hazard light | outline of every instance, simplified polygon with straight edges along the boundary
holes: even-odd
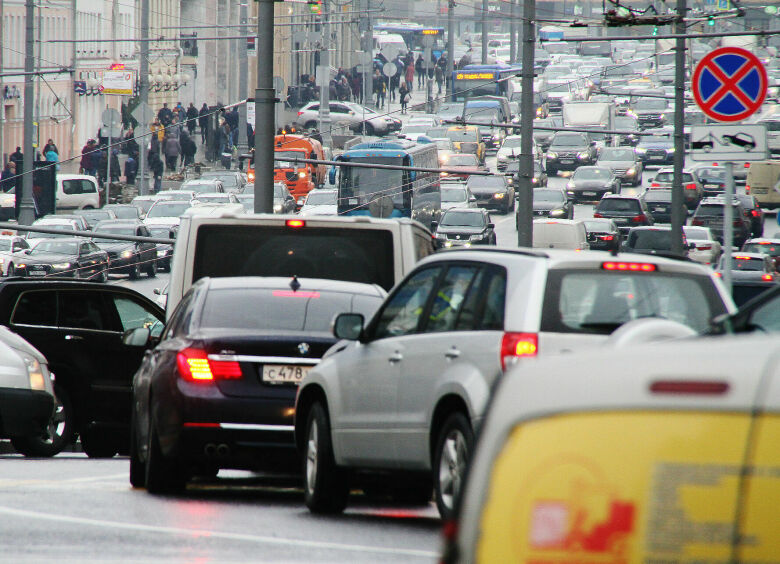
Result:
[[[652,272],[657,270],[656,264],[647,263],[625,262],[615,262],[611,261],[602,263],[601,268],[610,271],[622,271],[645,272]]]
[[[306,227],[305,226],[305,220],[297,219],[290,219],[286,220],[285,225],[290,228],[296,228],[294,229]]]

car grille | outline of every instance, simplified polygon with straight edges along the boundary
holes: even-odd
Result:
[[[35,264],[33,265],[29,265],[27,269],[29,274],[33,276],[39,275],[45,275],[49,273],[51,269],[51,265],[41,264]]]
[[[457,234],[449,233],[451,234],[447,234],[447,239],[452,240],[463,240],[468,241],[471,235],[467,234]]]
[[[626,174],[628,169],[626,168],[618,168],[614,169],[615,176],[622,176]]]
[[[648,149],[645,154],[647,159],[667,159],[667,154],[666,150],[662,149]]]
[[[119,257],[119,253],[115,251],[108,251],[108,256],[110,260],[116,259]]]
[[[549,216],[550,210],[533,210],[533,215],[536,216],[545,217]]]
[[[567,151],[563,152],[558,152],[558,158],[561,159],[573,159],[577,157],[577,152],[574,152]]]

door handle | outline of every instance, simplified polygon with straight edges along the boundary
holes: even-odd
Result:
[[[445,357],[449,359],[455,359],[459,357],[461,353],[458,349],[453,346],[453,347],[446,352],[445,353]]]
[[[403,359],[403,355],[400,352],[396,351],[388,358],[389,363],[394,363],[399,362]]]
[[[83,337],[78,335],[71,335],[69,334],[64,336],[65,340],[83,340]]]

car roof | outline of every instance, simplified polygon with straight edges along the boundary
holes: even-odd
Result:
[[[601,201],[608,199],[618,199],[635,200],[639,200],[640,198],[639,196],[635,196],[623,194],[604,194]]]
[[[752,238],[745,241],[745,244],[751,243],[766,244],[773,244],[777,245],[780,244],[780,239],[766,238]]]
[[[743,257],[748,258],[752,260],[761,260],[763,261],[768,259],[769,257],[763,253],[749,252],[745,252],[740,251],[733,253],[732,258],[738,258]]]
[[[304,292],[308,291],[335,292],[358,294],[382,298],[387,294],[379,285],[326,279],[308,278],[297,278],[300,287],[298,291]],[[202,284],[208,284],[209,289],[278,289],[292,292],[291,285],[292,277],[253,277],[232,277],[204,278]]]
[[[102,220],[97,223],[95,227],[96,229],[100,227],[109,226],[140,226],[145,224],[141,221],[136,219],[109,219],[107,220]]]

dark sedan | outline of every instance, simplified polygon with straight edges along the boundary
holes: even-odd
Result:
[[[494,175],[488,176],[474,175],[468,177],[467,186],[476,199],[476,204],[480,207],[494,209],[505,214],[515,209],[515,190],[504,175]]]
[[[619,250],[621,242],[621,237],[619,229],[612,219],[588,219],[583,221],[587,234],[587,239],[591,250],[614,251]]]
[[[726,182],[726,171],[725,167],[717,166],[701,166],[692,169],[692,173],[697,177],[703,188],[703,193],[704,197],[711,197],[720,195],[724,193]]]
[[[735,196],[740,202],[743,208],[746,220],[749,222],[751,231],[751,237],[762,237],[764,229],[764,213],[754,196],[746,194],[736,194]]]
[[[111,262],[110,269],[110,274],[128,274],[130,279],[138,279],[142,270],[150,277],[155,277],[157,270],[157,255],[155,243],[102,239],[96,239],[96,244],[102,249],[108,253]],[[112,234],[128,236],[150,237],[151,233],[145,225],[136,221],[115,220],[101,222],[94,228],[94,232],[108,235]]]
[[[156,244],[157,266],[159,270],[166,272],[170,272],[172,257],[174,249],[174,244]],[[152,237],[157,238],[174,240],[178,232],[178,226],[173,226],[151,225],[148,229]]]
[[[102,209],[92,209],[74,210],[73,216],[74,215],[82,216],[92,230],[100,221],[117,219],[117,217],[113,211],[100,208]]]
[[[655,189],[646,191],[641,197],[652,215],[655,222],[660,223],[671,223],[672,203],[672,191],[665,189]],[[683,218],[687,217],[688,208],[683,204]]]
[[[109,257],[107,253],[88,240],[77,238],[63,238],[59,239],[42,239],[30,249],[25,252],[26,256],[19,259],[15,266],[15,275],[25,277],[62,277],[92,279],[103,282],[107,280],[109,265]]]
[[[520,170],[520,164],[518,160],[508,162],[504,173],[509,179],[515,190],[517,197],[517,187],[519,186]],[[540,163],[534,161],[533,166],[534,172],[533,170],[532,184],[533,188],[546,187],[548,183],[548,177],[546,173],[542,168]]]
[[[295,213],[297,206],[295,199],[290,192],[287,186],[281,183],[274,183],[273,208],[273,212],[279,214],[291,214]]]
[[[460,246],[469,246],[478,244],[485,245],[496,245],[496,237],[494,226],[486,210],[478,208],[452,208],[443,214],[440,221],[432,223],[434,241],[436,248],[446,248]]]
[[[646,167],[649,166],[669,166],[673,165],[674,155],[674,141],[670,131],[665,131],[656,135],[642,137],[636,147],[636,152]]]
[[[172,316],[158,346],[145,359],[134,378],[133,422],[130,445],[130,483],[138,488],[145,485],[150,494],[181,490],[192,475],[214,475],[221,468],[297,471],[299,465],[293,439],[294,404],[298,383],[336,341],[329,331],[332,318],[341,311],[356,312],[370,319],[386,293],[375,285],[316,279],[243,277],[202,279],[185,295]],[[143,327],[127,335],[124,342],[145,347],[150,335]]]
[[[749,253],[741,251],[731,257],[730,272],[732,283],[732,293],[735,303],[739,306],[766,290],[776,287],[780,277],[777,273],[773,259],[768,255],[761,253]],[[716,275],[722,276],[728,265],[722,255],[716,269]]]
[[[533,217],[548,217],[556,219],[573,219],[573,205],[567,198],[565,193],[559,189],[535,189],[533,192]]]
[[[590,201],[597,201],[606,193],[616,194],[620,192],[621,182],[619,177],[615,174],[611,168],[595,166],[584,166],[578,168],[573,174],[566,186],[566,193],[568,197],[576,202],[581,200]]]

